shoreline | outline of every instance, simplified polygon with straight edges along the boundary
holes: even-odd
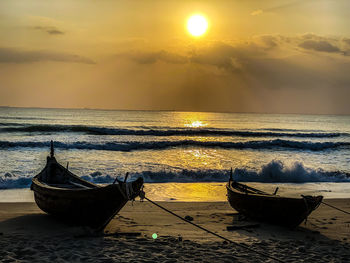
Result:
[[[101,237],[78,237],[87,233],[85,228],[67,225],[44,213],[33,203],[0,203],[0,244],[3,249],[0,253],[1,258],[11,260],[27,260],[48,262],[52,260],[98,262],[202,262],[273,262],[251,251],[245,250],[223,241],[200,230],[163,211],[146,201],[142,202],[137,201],[128,203],[114,219],[108,225],[104,231],[111,236]],[[183,217],[187,215],[193,217],[193,222],[217,233],[237,243],[246,245],[250,248],[267,253],[288,262],[346,262],[350,257],[350,219],[347,215],[326,206],[322,205],[310,215],[306,223],[293,230],[260,222],[257,228],[244,228],[233,231],[227,231],[226,226],[257,223],[253,221],[240,221],[236,212],[231,208],[227,202],[158,202],[162,205]],[[350,199],[325,199],[326,202],[348,211],[350,210]],[[114,233],[140,233],[138,237],[112,235]],[[157,233],[157,239],[152,238],[153,233]]]
[[[159,201],[164,202],[168,201],[175,202],[223,202],[227,201],[226,192],[226,182],[187,182],[177,183],[169,182],[167,183],[145,183],[145,188],[146,196],[155,201]],[[279,195],[287,197],[300,197],[300,195],[321,195],[328,199],[346,199],[350,198],[350,182],[332,182],[304,183],[300,184],[292,183],[258,183],[250,182],[249,185],[263,191],[273,193],[276,187],[279,187]],[[20,188],[18,189],[0,189],[0,203],[11,202],[11,203],[22,202],[34,202],[33,192],[28,188]]]

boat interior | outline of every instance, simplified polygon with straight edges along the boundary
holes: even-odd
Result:
[[[94,184],[84,180],[75,175],[68,170],[68,164],[66,169],[58,163],[53,157],[48,157],[48,162],[46,166],[41,173],[38,174],[37,179],[42,183],[46,185],[59,188],[74,189],[90,189],[98,187],[98,186]]]
[[[50,186],[59,188],[74,189],[92,189],[93,187],[86,186],[81,184],[75,183],[71,181],[68,182],[63,184],[60,184],[48,183],[42,182],[42,183],[47,185]]]
[[[276,196],[278,189],[278,187],[276,188],[274,193],[272,194],[267,193],[263,191],[259,190],[244,184],[242,184],[238,182],[233,180],[234,181],[230,181],[230,186],[238,191],[248,194],[252,194],[267,195],[271,196],[272,195]]]

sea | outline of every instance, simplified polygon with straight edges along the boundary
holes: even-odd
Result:
[[[99,184],[107,184],[113,182],[116,177],[123,179],[126,173],[130,173],[128,181],[140,177],[144,177],[146,196],[160,201],[226,201],[225,184],[228,180],[231,170],[235,179],[271,192],[278,186],[280,195],[295,196],[302,194],[322,195],[328,198],[350,198],[350,115],[318,115],[227,113],[164,111],[130,111],[83,109],[56,109],[0,107],[0,202],[33,202],[33,194],[30,190],[31,178],[41,171],[45,165],[50,149],[50,140],[54,141],[56,159],[74,173],[89,181]]]

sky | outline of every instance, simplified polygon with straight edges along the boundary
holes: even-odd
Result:
[[[279,113],[326,114],[350,114],[350,21],[348,17],[350,0],[309,0],[301,1],[291,0],[203,1],[179,0],[91,1],[87,0],[35,1],[4,0],[0,2],[0,105],[22,107],[89,108],[139,110],[171,110],[194,111]],[[190,36],[186,28],[187,19],[194,14],[201,14],[207,19],[209,26],[206,33],[199,37]]]

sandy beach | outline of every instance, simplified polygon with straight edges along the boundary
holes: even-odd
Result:
[[[111,222],[104,231],[109,236],[89,236],[87,229],[67,225],[45,214],[33,203],[0,203],[0,256],[1,262],[180,262],[275,262],[270,259],[221,240],[192,226],[165,212],[147,201],[143,202],[136,201],[128,204]],[[240,244],[244,244],[255,250],[267,253],[286,262],[350,262],[350,219],[348,215],[324,205],[320,206],[307,220],[294,230],[262,223],[257,226],[256,222],[241,220],[236,212],[225,202],[161,202],[161,205],[182,216],[192,216],[194,222]],[[350,210],[350,199],[327,199],[326,202],[348,211]],[[232,231],[227,230],[228,226],[244,226],[248,227]],[[122,233],[134,233],[139,236],[125,235]],[[157,239],[152,238],[153,233],[157,233]]]

